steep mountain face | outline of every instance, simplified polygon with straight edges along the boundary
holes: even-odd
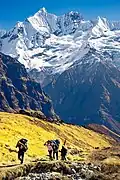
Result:
[[[49,85],[45,87],[46,92],[50,95],[54,103],[54,107],[57,112],[61,117],[63,119],[71,123],[80,124],[84,125],[94,123],[103,124],[118,133],[120,133],[120,101],[119,97],[120,91],[120,71],[114,66],[112,62],[105,61],[103,62],[94,59],[92,60],[93,49],[86,54],[86,55],[80,62],[76,63],[63,73],[54,83],[50,83]]]
[[[40,111],[48,118],[54,119],[57,118],[52,107],[51,101],[48,96],[44,93],[40,86],[41,85],[33,80],[31,80],[24,66],[25,65],[20,64],[17,60],[5,55],[0,53],[0,111],[6,111],[10,112],[19,111],[20,109],[33,110],[38,110]]]
[[[7,32],[5,30],[0,29],[0,37],[1,37]]]

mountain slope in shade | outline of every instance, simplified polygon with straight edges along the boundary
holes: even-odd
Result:
[[[119,97],[120,91],[120,72],[115,66],[112,62],[102,61],[99,62],[93,59],[92,61],[91,51],[86,56],[86,57],[82,59],[82,65],[79,63],[72,66],[61,75],[57,80],[45,87],[46,92],[50,95],[54,103],[54,107],[55,109],[62,119],[66,120],[67,122],[84,125],[93,123],[102,124],[119,134],[120,134],[120,101]],[[87,60],[91,58],[91,62]]]
[[[0,111],[6,111],[11,112],[18,111],[21,109],[41,111],[47,118],[53,118],[57,117],[54,112],[51,102],[51,101],[47,95],[45,94],[41,88],[40,84],[36,82],[33,80],[31,80],[24,66],[25,65],[20,64],[17,60],[5,55],[0,53]]]

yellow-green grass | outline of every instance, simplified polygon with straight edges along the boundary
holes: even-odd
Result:
[[[110,157],[108,158],[107,158],[104,160],[103,161],[104,164],[113,165],[120,165],[120,158],[118,157]]]
[[[0,115],[0,164],[4,164],[17,163],[17,155],[15,146],[16,146],[17,141],[21,138],[27,138],[28,140],[28,146],[29,148],[27,152],[25,157],[26,161],[30,161],[34,159],[39,159],[41,158],[46,159],[47,157],[47,149],[44,145],[44,142],[50,139],[59,139],[61,140],[61,146],[65,139],[66,141],[66,146],[67,146],[69,150],[68,149],[69,158],[73,158],[74,157],[78,159],[84,159],[95,147],[99,147],[101,148],[111,146],[109,138],[103,135],[95,133],[95,132],[82,127],[71,125],[65,124],[59,125],[51,123],[41,120],[23,115],[17,114],[7,113],[1,112]],[[75,150],[81,151],[81,156],[80,153],[75,156],[71,155],[70,154],[71,151],[77,151]]]

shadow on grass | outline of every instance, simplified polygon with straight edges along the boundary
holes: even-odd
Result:
[[[21,164],[12,164],[10,165],[5,165],[1,166],[0,164],[0,168],[7,168],[17,166]]]

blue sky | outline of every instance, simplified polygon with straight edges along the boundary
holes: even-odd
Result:
[[[22,21],[27,17],[34,14],[36,12],[41,8],[44,7],[46,8],[48,12],[58,14],[56,15],[60,15],[66,12],[73,10],[80,11],[78,12],[82,13],[85,19],[93,19],[97,17],[98,15],[101,16],[109,18],[111,20],[120,20],[120,0],[0,0],[0,28],[4,29],[8,29],[13,27],[17,21]]]

